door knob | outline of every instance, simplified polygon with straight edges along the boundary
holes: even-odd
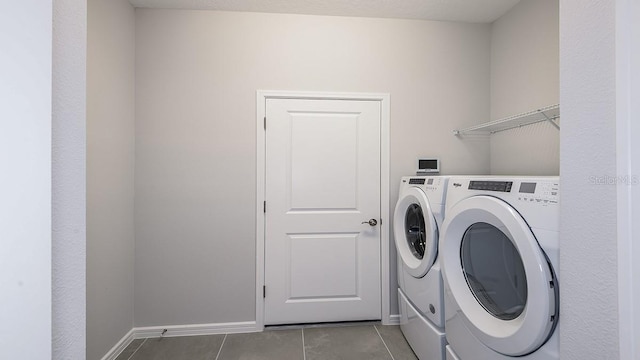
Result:
[[[370,220],[362,222],[362,224],[369,224],[371,226],[376,226],[378,222],[377,221],[376,219],[370,219]]]

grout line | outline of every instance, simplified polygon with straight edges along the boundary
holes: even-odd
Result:
[[[131,360],[133,357],[137,352],[144,344],[147,340],[147,338],[145,338],[132,354],[130,356],[127,360]]]
[[[385,341],[379,331],[375,325],[373,326],[383,343],[388,352],[391,357],[392,360],[395,360]]]
[[[215,360],[219,360],[218,359],[221,353],[223,347],[225,343],[226,339],[228,335],[229,334],[225,334],[224,339],[223,337],[223,341],[217,354],[215,358]]]
[[[306,354],[305,345],[304,332],[304,328],[301,329],[302,337],[302,344],[303,356],[303,360],[306,360]]]

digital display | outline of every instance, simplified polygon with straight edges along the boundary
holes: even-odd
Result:
[[[491,191],[506,192],[510,192],[513,184],[513,182],[497,181],[470,181],[468,189],[473,190],[484,190]]]
[[[433,180],[435,179],[430,178],[429,180],[428,178],[427,185],[432,185],[433,184]]]
[[[423,178],[413,178],[409,180],[409,184],[413,184],[424,185],[425,183],[425,179]]]
[[[418,163],[418,168],[421,169],[438,169],[438,160],[436,159],[420,159]]]
[[[519,193],[526,193],[531,194],[535,193],[536,185],[536,183],[528,183],[524,182],[520,184]]]

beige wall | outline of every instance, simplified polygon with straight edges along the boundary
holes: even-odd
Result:
[[[134,231],[134,157],[135,115],[135,10],[126,0],[88,0],[87,126],[87,359],[100,359],[133,327]]]
[[[136,9],[136,173],[135,326],[251,321],[255,319],[255,249],[256,89],[346,92],[386,92],[391,94],[391,208],[395,205],[400,176],[414,173],[417,156],[436,156],[441,159],[443,174],[488,173],[489,150],[487,141],[461,140],[452,135],[452,129],[471,125],[489,115],[490,26],[486,25],[400,20],[221,12]],[[398,313],[393,296],[391,313]]]
[[[506,14],[492,24],[491,37],[491,120],[499,119],[559,103],[559,7],[558,0],[522,0]],[[491,139],[491,173],[498,175],[559,175],[559,131],[549,123],[539,123],[534,125],[492,134]]]

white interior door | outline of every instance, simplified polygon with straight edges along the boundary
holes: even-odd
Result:
[[[267,124],[266,138],[265,287],[265,324],[303,323],[381,319],[380,248],[380,131],[381,105],[378,101],[281,99],[266,99]]]

